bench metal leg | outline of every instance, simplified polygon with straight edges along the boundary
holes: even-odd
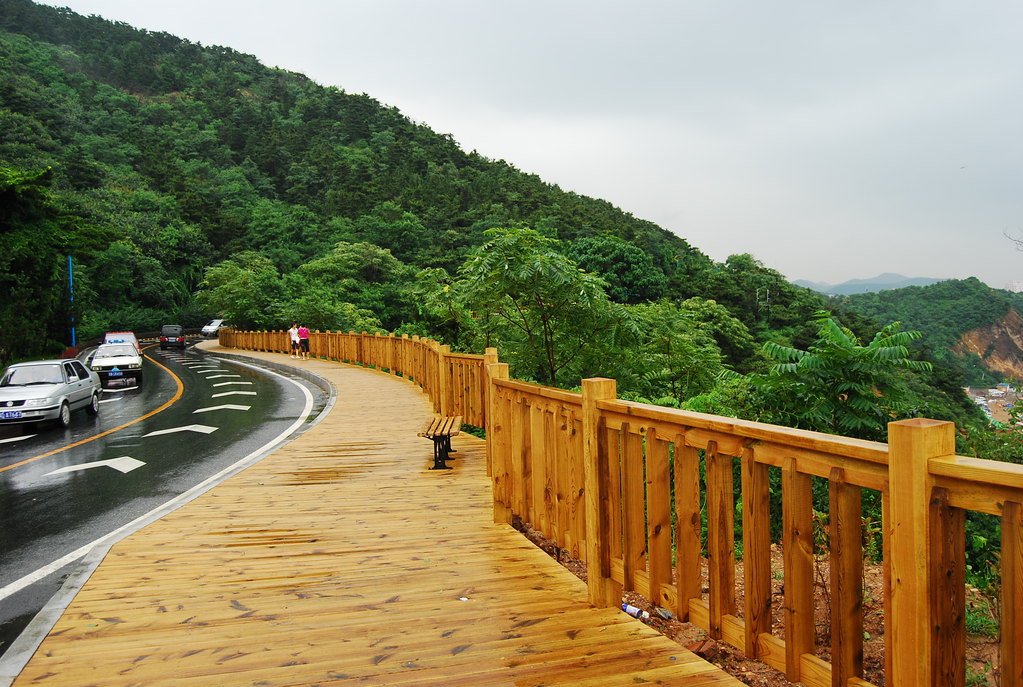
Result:
[[[454,469],[447,465],[445,461],[449,459],[450,447],[450,437],[433,437],[434,451],[434,465],[429,469],[433,470],[444,469]]]

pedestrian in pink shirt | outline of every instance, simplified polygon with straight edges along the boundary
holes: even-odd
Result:
[[[310,330],[303,324],[298,326],[298,334],[300,354],[301,359],[308,360],[310,351],[309,344]]]

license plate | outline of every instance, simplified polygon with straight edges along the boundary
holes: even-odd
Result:
[[[22,411],[2,411],[2,415],[0,415],[3,419],[18,419],[22,418]]]
[[[119,370],[112,370],[108,372],[108,376],[111,377],[116,377],[123,376],[123,372]]]

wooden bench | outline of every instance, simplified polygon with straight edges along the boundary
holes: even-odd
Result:
[[[449,459],[449,454],[454,452],[451,447],[451,437],[459,434],[462,422],[462,416],[444,417],[435,415],[418,435],[432,440],[434,445],[434,464],[431,470],[444,469],[453,469],[444,462]]]

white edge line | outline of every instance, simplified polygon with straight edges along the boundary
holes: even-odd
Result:
[[[270,454],[271,450],[304,425],[313,405],[313,396],[305,386],[268,368],[232,361],[281,378],[297,386],[305,396],[305,405],[302,412],[291,425],[276,437],[238,461],[172,499],[107,534],[75,550],[28,575],[0,588],[0,601],[82,558],[98,547],[109,547],[131,534],[193,500],[229,477],[241,471]],[[34,627],[35,619],[28,626],[0,657],[0,685],[11,684],[34,653],[36,649],[81,586],[72,588],[62,587],[53,598],[60,604],[60,612],[54,614],[48,603],[36,617],[47,623],[45,633]],[[34,635],[25,642],[32,646],[19,646],[21,637],[30,634]],[[81,585],[88,579],[87,575],[81,578]]]

